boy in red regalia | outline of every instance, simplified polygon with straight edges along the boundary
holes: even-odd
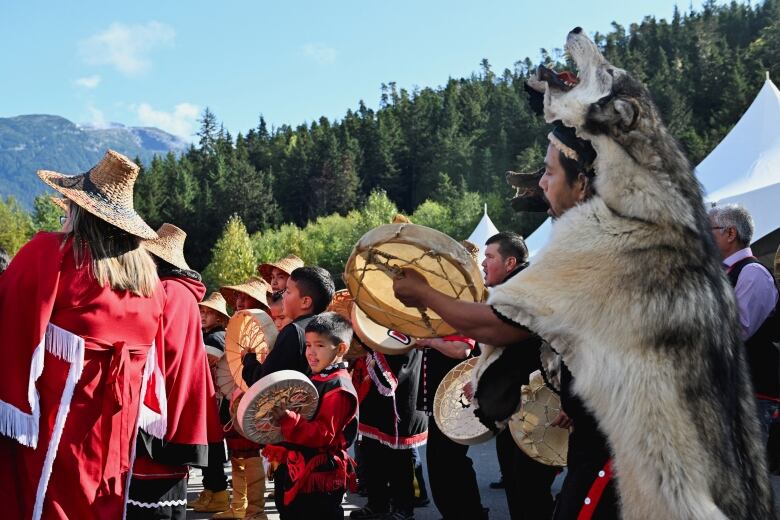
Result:
[[[343,358],[352,339],[352,330],[348,321],[335,312],[326,312],[311,319],[305,328],[306,358],[312,372],[311,379],[319,394],[318,410],[310,421],[296,413],[276,406],[272,411],[275,421],[280,425],[285,441],[284,445],[268,445],[263,452],[270,460],[280,464],[275,474],[275,500],[282,519],[344,519],[342,500],[348,487],[354,489],[354,463],[346,451],[357,435],[357,421],[358,399]]]

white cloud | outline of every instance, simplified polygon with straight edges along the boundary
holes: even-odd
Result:
[[[129,25],[118,23],[112,23],[108,28],[81,41],[79,45],[80,54],[88,64],[97,65],[109,65],[114,67],[120,72],[129,76],[140,74],[148,70],[151,64],[148,55],[154,48],[172,43],[176,33],[171,26],[156,21],[152,21],[145,24]]]
[[[87,111],[89,112],[90,120],[90,126],[97,128],[106,128],[109,126],[102,111],[98,109],[90,103],[87,107]]]
[[[186,102],[175,105],[173,112],[167,112],[160,110],[156,110],[147,103],[142,103],[136,107],[136,113],[138,118],[142,125],[156,127],[183,138],[190,141],[195,130],[195,126],[199,115],[199,107]]]
[[[321,65],[327,65],[335,62],[337,55],[337,50],[320,43],[308,43],[301,48],[304,55],[310,58],[317,63]]]
[[[101,80],[101,75],[94,75],[77,79],[73,82],[77,85],[88,89],[94,89],[100,84]]]

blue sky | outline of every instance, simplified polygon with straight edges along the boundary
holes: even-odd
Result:
[[[271,125],[296,124],[322,116],[340,117],[362,99],[372,108],[378,105],[381,84],[393,81],[403,88],[439,86],[450,77],[466,76],[479,69],[479,62],[486,57],[498,73],[527,56],[538,61],[540,48],[560,47],[568,30],[579,24],[589,32],[607,32],[613,20],[626,26],[648,15],[670,19],[675,0],[520,1],[402,0],[394,2],[346,0],[282,2],[264,1],[194,1],[72,2],[31,0],[23,2],[5,2],[0,17],[0,68],[3,78],[0,90],[0,117],[37,113],[58,114],[78,123],[105,124],[112,121],[134,126],[156,126],[191,140],[201,111],[208,106],[234,135],[255,126],[261,113]],[[686,11],[691,5],[686,1],[679,6]],[[701,0],[691,3],[697,9]]]

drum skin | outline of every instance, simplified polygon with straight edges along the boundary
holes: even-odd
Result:
[[[284,441],[280,426],[272,424],[270,411],[275,405],[298,413],[307,420],[311,419],[316,412],[318,404],[318,392],[307,376],[295,370],[282,370],[270,374],[262,378],[249,388],[241,399],[237,412],[238,423],[243,435],[247,438],[259,444],[275,444]]]
[[[471,381],[472,371],[479,360],[478,358],[470,358],[453,367],[442,380],[436,391],[433,406],[433,416],[440,430],[453,441],[465,445],[475,445],[486,441],[494,436],[494,432],[485,426],[474,414],[471,401],[464,395],[463,390],[464,385]]]
[[[278,333],[272,319],[265,311],[258,309],[246,309],[235,313],[230,319],[226,330],[225,347],[225,354],[217,366],[217,381],[224,395],[230,396],[235,388],[246,391],[247,386],[242,377],[242,353],[246,352],[255,354],[259,362],[263,362],[275,343]],[[234,383],[232,387],[226,376],[228,372]]]
[[[430,228],[408,223],[382,225],[366,233],[356,244],[345,268],[344,281],[357,306],[375,323],[410,336],[424,338],[441,337],[453,334],[456,330],[432,311],[407,307],[393,296],[393,279],[400,275],[402,268],[411,268],[422,274],[433,288],[454,298],[474,302],[484,302],[486,292],[477,262],[461,244],[443,233]]]
[[[415,347],[415,340],[411,337],[405,334],[394,331],[376,323],[367,316],[356,304],[352,309],[352,323],[355,336],[365,345],[375,351],[388,355],[399,355],[407,352]]]
[[[522,389],[521,406],[519,411],[510,418],[509,427],[514,440],[521,450],[538,462],[553,466],[565,466],[567,462],[569,431],[563,428],[550,426],[551,422],[557,417],[561,409],[559,396],[551,389],[545,385],[540,372],[536,371],[530,375],[529,385],[524,385]]]

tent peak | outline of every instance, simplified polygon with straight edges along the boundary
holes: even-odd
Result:
[[[769,71],[767,71],[769,70],[765,71],[766,76],[766,80],[769,81],[771,81]]]
[[[487,203],[485,203],[484,206],[484,215],[487,215]]]

